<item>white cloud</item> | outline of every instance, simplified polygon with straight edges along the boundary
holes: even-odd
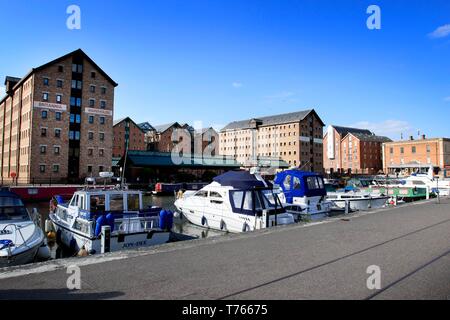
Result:
[[[234,88],[239,88],[243,87],[243,84],[240,82],[233,82],[232,85]]]
[[[0,98],[2,98],[5,94],[6,96],[6,88],[2,86],[0,86]]]
[[[271,102],[295,102],[299,101],[295,98],[296,94],[294,92],[288,91],[282,91],[272,95],[266,96],[264,97],[266,101]]]
[[[450,35],[450,24],[447,24],[439,27],[428,35],[431,38],[441,38],[446,37]]]
[[[406,121],[398,120],[386,120],[382,122],[361,121],[354,124],[350,125],[350,127],[360,128],[363,129],[367,129],[373,132],[378,135],[387,136],[392,138],[399,139],[401,134],[406,137],[414,133],[415,129]]]

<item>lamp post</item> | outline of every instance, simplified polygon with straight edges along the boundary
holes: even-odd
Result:
[[[439,205],[440,201],[440,197],[439,182],[439,176],[436,176],[436,180],[437,186],[436,190],[437,196],[437,202]]]

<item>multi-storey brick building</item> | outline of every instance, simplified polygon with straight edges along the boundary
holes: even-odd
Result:
[[[184,150],[184,153],[190,153],[194,146],[192,138],[194,134],[194,129],[186,125],[181,125],[177,122],[151,127],[154,128],[146,133],[148,146],[147,149],[151,151],[166,152],[171,152],[175,150]]]
[[[112,157],[122,157],[125,153],[128,147],[128,150],[143,151],[147,151],[147,147],[145,139],[145,133],[131,118],[127,117],[114,121],[113,130],[113,150]]]
[[[112,135],[114,100],[114,88],[118,85],[101,68],[80,49],[33,69],[23,78],[6,77],[7,94],[0,102],[0,123],[1,177],[2,183],[12,183],[15,176],[18,183],[23,183],[65,180],[71,179],[76,180],[111,169],[112,149]]]
[[[199,130],[195,133],[194,142],[194,149],[193,154],[203,154],[207,156],[215,156],[219,154],[219,135],[215,129],[211,127],[210,128],[206,128]]]
[[[408,140],[389,142],[383,144],[383,166],[385,173],[393,174],[397,173],[407,175],[416,172],[427,172],[430,166],[441,169],[441,175],[446,176],[450,168],[450,139],[446,138],[433,138],[427,139],[425,135],[417,140],[412,137]]]
[[[324,137],[324,166],[326,173],[331,174],[336,173],[340,174],[344,173],[375,174],[379,173],[382,169],[382,144],[392,140],[383,136],[378,136],[366,129],[350,128],[330,125]]]
[[[229,124],[221,130],[219,148],[221,154],[234,157],[237,161],[243,164],[250,162],[254,162],[258,157],[266,157],[279,158],[294,166],[307,170],[323,172],[323,131],[324,123],[314,110],[307,110],[298,112],[233,122]]]

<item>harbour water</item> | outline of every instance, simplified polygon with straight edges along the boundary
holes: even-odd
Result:
[[[174,219],[173,233],[189,236],[185,238],[205,238],[224,235],[226,233],[218,231],[205,229],[191,224],[185,219]],[[175,200],[174,196],[144,196],[144,205],[146,206],[150,205],[154,206],[158,206],[168,210],[176,211],[174,204]],[[44,231],[45,229],[45,221],[48,217],[49,211],[49,202],[39,202],[35,203],[27,203],[26,205],[30,213],[35,208],[37,209],[41,217],[41,226]],[[51,250],[52,259],[68,258],[76,255],[76,252],[72,252],[63,246],[59,246],[56,244],[48,243]]]

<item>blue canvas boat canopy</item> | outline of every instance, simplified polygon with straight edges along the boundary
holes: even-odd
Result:
[[[272,187],[271,183],[261,180],[257,179],[255,175],[252,174],[247,171],[230,171],[214,178],[213,180],[223,186],[230,186],[236,189],[243,190],[247,190],[257,188],[263,188]]]
[[[292,203],[292,197],[307,197],[326,196],[326,191],[322,175],[316,173],[297,170],[287,170],[277,174],[274,180],[275,184],[279,185],[283,191],[286,197],[288,203]]]

